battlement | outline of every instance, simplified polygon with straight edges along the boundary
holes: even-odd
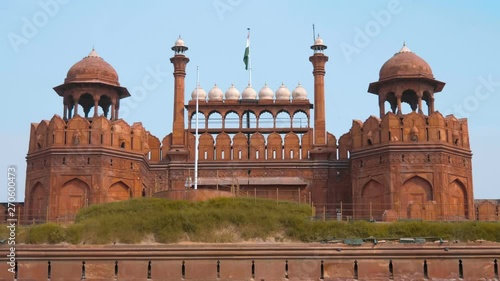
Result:
[[[84,118],[78,115],[66,121],[56,114],[50,121],[43,120],[39,123],[32,123],[31,127],[29,149],[28,155],[50,148],[103,147],[134,153],[145,155],[148,159],[159,159],[160,141],[145,129],[140,122],[136,122],[131,126],[122,119],[114,120],[110,120],[102,116],[90,119]]]
[[[405,115],[399,116],[391,112],[384,115],[381,119],[371,115],[365,122],[358,120],[354,120],[350,132],[352,139],[351,147],[352,151],[361,150],[381,145],[401,143],[404,144],[443,144],[459,148],[465,150],[470,150],[468,127],[466,118],[458,119],[451,115],[444,117],[437,111],[428,116],[413,112]]]

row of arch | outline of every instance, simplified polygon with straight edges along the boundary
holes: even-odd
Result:
[[[49,203],[49,192],[45,186],[40,182],[36,182],[30,190],[30,204],[28,212],[31,216],[31,219],[40,219],[44,218],[48,215],[62,218],[75,215],[79,209],[90,204],[90,200],[97,200],[92,196],[90,186],[85,182],[78,178],[73,178],[63,184],[58,192],[58,203],[53,205],[57,206],[57,210],[49,210],[48,201]],[[122,181],[116,181],[106,189],[105,198],[98,199],[106,202],[110,202],[126,200],[134,197],[133,191],[127,184]],[[49,214],[49,212],[55,212],[55,214]]]
[[[256,133],[249,135],[241,133],[233,134],[221,133],[214,136],[208,133],[200,134],[199,143],[199,160],[204,161],[223,160],[297,160],[309,158],[309,152],[312,148],[311,133],[306,133],[300,136],[294,133],[282,134],[274,133],[266,134]],[[195,144],[191,141],[191,148]]]
[[[403,182],[399,192],[399,198],[395,198],[399,205],[398,218],[425,219],[437,220],[435,212],[428,212],[426,217],[424,210],[434,208],[428,204],[435,200],[434,195],[434,189],[429,181],[419,176],[414,176]],[[383,184],[376,180],[372,179],[361,188],[361,202],[358,215],[364,218],[368,218],[380,221],[383,215],[386,210],[395,209],[395,202],[391,202],[390,196]],[[460,180],[456,179],[450,183],[447,189],[447,197],[441,199],[446,211],[443,215],[451,219],[465,219],[469,218],[468,207],[468,199],[466,187]]]
[[[224,115],[217,111],[213,111],[207,114],[200,111],[198,113],[194,112],[190,115],[189,126],[190,129],[196,127],[196,117],[198,117],[198,127],[207,129],[212,128],[232,128],[236,129],[247,128],[310,128],[310,119],[307,113],[303,111],[295,111],[292,116],[288,111],[284,110],[280,111],[275,114],[267,110],[261,112],[257,115],[252,111],[246,111],[240,114],[235,111],[226,112]]]
[[[407,89],[402,91],[400,96],[393,91],[389,91],[384,95],[380,95],[380,112],[382,117],[385,112],[385,103],[388,103],[390,109],[392,113],[397,114],[402,114],[406,113],[415,112],[422,114],[426,111],[429,116],[434,112],[434,99],[433,94],[429,91],[424,90],[419,94],[412,89]],[[425,108],[422,102],[423,100],[425,103]],[[407,104],[407,108],[403,105]]]

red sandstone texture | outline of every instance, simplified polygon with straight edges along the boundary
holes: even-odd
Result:
[[[139,121],[131,125],[119,118],[120,100],[129,96],[129,92],[119,84],[117,72],[94,51],[71,68],[63,84],[54,88],[63,99],[63,117],[56,115],[50,120],[32,123],[27,161],[26,194],[23,218],[29,221],[71,221],[79,209],[88,205],[140,197],[160,197],[177,198],[180,191],[193,187],[195,152],[195,117],[197,96],[199,109],[199,162],[198,189],[239,192],[235,195],[307,202],[315,206],[318,213],[335,217],[339,209],[343,219],[395,220],[400,219],[435,220],[498,220],[498,203],[479,208],[477,217],[474,203],[471,158],[467,120],[441,115],[434,107],[435,94],[443,89],[444,83],[435,79],[429,65],[405,46],[381,67],[379,80],[369,85],[369,92],[379,96],[379,117],[371,116],[365,121],[354,120],[350,131],[338,138],[326,131],[325,77],[327,59],[324,41],[318,38],[312,47],[314,53],[309,59],[312,63],[314,83],[313,104],[300,85],[291,92],[283,85],[274,93],[266,86],[257,94],[250,85],[241,93],[232,86],[224,95],[216,85],[207,95],[203,89],[196,89],[188,103],[184,102],[186,66],[190,59],[184,53],[188,50],[181,38],[175,42],[172,59],[174,80],[172,96],[173,131],[161,140],[148,132]],[[403,112],[403,103],[410,105],[411,112]],[[385,103],[390,104],[390,111],[385,110]]]
[[[212,244],[156,246],[49,246],[43,245],[35,246],[23,245],[17,248],[18,262],[17,281],[49,280],[60,281],[79,280],[83,278],[94,281],[101,280],[299,280],[476,280],[495,280],[498,276],[498,262],[500,245],[492,243],[455,244],[380,244],[374,245],[366,243],[362,246],[347,246],[340,244],[246,244],[216,245]],[[0,249],[0,280],[14,280],[13,274],[7,271],[8,267],[5,256],[8,250],[3,245]]]

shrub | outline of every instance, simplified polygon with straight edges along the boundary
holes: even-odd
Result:
[[[31,227],[28,231],[26,239],[26,243],[32,244],[36,244],[47,243],[54,244],[59,243],[65,241],[66,236],[65,229],[61,226],[56,224],[50,223],[38,225]]]

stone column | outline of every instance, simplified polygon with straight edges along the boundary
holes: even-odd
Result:
[[[328,56],[324,55],[323,53],[317,52],[310,56],[309,59],[313,65],[314,85],[314,139],[313,144],[316,146],[326,146],[327,142],[326,132],[325,103],[325,91],[324,87],[325,65],[328,60]]]
[[[99,97],[94,97],[94,115],[92,116],[97,117],[98,117],[98,107]]]
[[[402,114],[402,107],[401,103],[402,98],[402,94],[403,93],[399,92],[394,95],[396,95],[397,103],[397,114],[400,115]]]
[[[417,103],[418,108],[418,112],[419,114],[423,114],[422,107],[422,100],[423,94],[421,91],[417,93],[417,97],[418,105]]]
[[[176,53],[170,60],[174,66],[174,70],[173,74],[174,78],[174,101],[173,116],[172,143],[172,147],[180,147],[185,148],[184,127],[184,96],[185,86],[186,66],[189,60],[184,54],[180,53]]]
[[[379,93],[379,113],[381,119],[385,114],[385,97]]]

